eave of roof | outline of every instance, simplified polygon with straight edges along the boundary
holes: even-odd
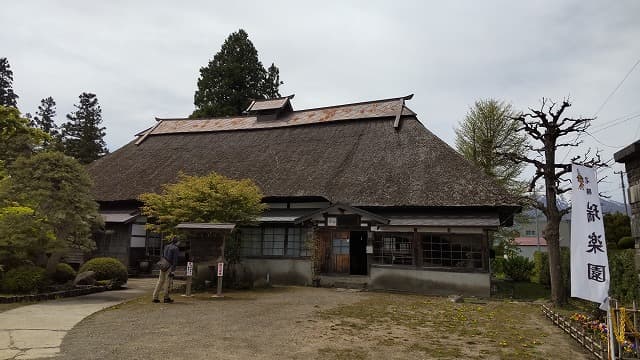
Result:
[[[623,163],[628,162],[626,161],[634,156],[640,157],[640,140],[638,140],[633,143],[620,150],[614,154],[614,158],[616,162]]]

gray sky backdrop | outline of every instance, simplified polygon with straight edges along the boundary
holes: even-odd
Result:
[[[640,1],[384,1],[270,1],[266,2],[168,1],[27,1],[8,1],[0,14],[0,57],[8,57],[14,73],[14,85],[22,112],[35,112],[41,98],[53,96],[57,103],[59,124],[83,91],[96,93],[102,106],[107,145],[112,152],[132,139],[135,133],[154,124],[154,117],[183,117],[191,114],[199,68],[207,64],[230,33],[244,27],[257,49],[264,65],[274,62],[280,69],[283,95],[295,93],[294,108],[298,109],[416,94],[408,104],[431,131],[453,146],[454,129],[476,99],[495,98],[511,102],[516,109],[539,106],[541,96],[560,101],[569,95],[573,103],[570,115],[588,117],[598,113],[592,132],[595,137],[584,136],[585,144],[568,156],[583,152],[587,147],[602,149],[603,161],[612,158],[614,152],[640,138],[640,65],[634,70],[600,111],[600,107],[640,57]],[[609,176],[600,187],[621,202],[620,178],[612,172],[624,168],[619,163],[603,173]]]

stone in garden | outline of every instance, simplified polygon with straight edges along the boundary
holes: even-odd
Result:
[[[463,303],[464,301],[464,300],[463,296],[459,295],[450,295],[449,298],[450,301],[456,303]]]
[[[94,285],[96,282],[95,276],[95,272],[93,271],[84,271],[86,272],[79,273],[76,277],[74,281],[74,285]]]

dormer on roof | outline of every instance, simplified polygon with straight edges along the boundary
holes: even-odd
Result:
[[[253,100],[245,112],[250,115],[255,115],[258,121],[275,120],[284,114],[292,112],[293,110],[290,100],[296,95],[294,94],[288,96],[279,98]]]

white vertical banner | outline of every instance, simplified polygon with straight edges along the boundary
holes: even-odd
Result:
[[[572,183],[571,240],[571,296],[588,300],[599,303],[604,303],[608,296],[610,278],[602,211],[598,190],[597,178],[595,169],[580,165],[572,164]]]

